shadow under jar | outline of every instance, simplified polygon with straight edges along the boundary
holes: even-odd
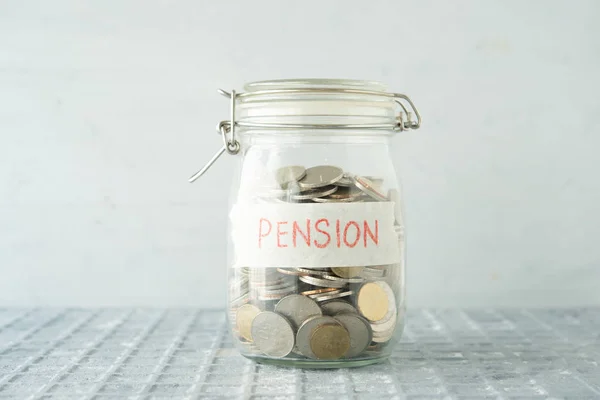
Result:
[[[421,119],[409,97],[389,92],[378,82],[310,79],[255,82],[246,85],[244,93],[229,93],[232,110],[231,120],[219,124],[225,147],[220,152],[239,153],[240,166],[232,192],[229,221],[229,289],[228,302],[229,324],[235,343],[242,355],[261,363],[316,368],[334,368],[366,365],[386,360],[402,332],[405,321],[405,237],[399,186],[389,149],[390,139],[399,131],[419,128]]]

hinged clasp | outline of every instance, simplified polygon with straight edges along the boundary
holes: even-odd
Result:
[[[230,121],[221,121],[217,127],[217,131],[222,135],[223,145],[211,159],[206,163],[204,167],[189,178],[188,181],[191,183],[199,178],[219,159],[224,152],[234,155],[240,151],[240,144],[236,137],[235,109],[236,99],[236,93],[234,89],[229,93],[219,88],[218,92],[226,97],[231,98],[230,115]]]
[[[403,110],[404,114],[401,112],[397,117],[397,121],[396,130],[400,131],[412,129],[418,129],[421,124],[421,117],[418,111],[409,97],[403,94],[393,93],[394,100]],[[406,101],[414,112],[417,119],[415,122],[412,118],[412,112],[409,112],[401,100]],[[403,117],[406,114],[406,122]]]

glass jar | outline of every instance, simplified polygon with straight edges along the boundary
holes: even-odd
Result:
[[[218,125],[224,145],[206,167],[190,180],[196,179],[223,153],[237,154],[240,165],[231,197],[229,248],[229,287],[228,306],[229,326],[237,347],[243,356],[263,363],[320,368],[367,365],[387,359],[405,324],[405,237],[399,186],[389,149],[390,139],[396,132],[420,127],[420,117],[408,96],[387,92],[383,84],[364,81],[310,79],[255,82],[246,85],[244,93],[223,92],[231,100],[231,119]]]

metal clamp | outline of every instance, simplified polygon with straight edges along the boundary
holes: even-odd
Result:
[[[189,182],[193,182],[203,175],[216,161],[225,152],[234,155],[240,152],[240,144],[236,137],[236,127],[270,129],[371,129],[401,131],[412,129],[418,129],[421,125],[421,117],[413,102],[405,94],[348,89],[318,88],[307,88],[305,89],[283,89],[248,92],[238,94],[233,90],[229,92],[218,88],[218,93],[230,99],[230,119],[220,122],[216,129],[222,135],[223,145],[204,167],[189,178]],[[274,123],[256,123],[236,121],[236,99],[264,95],[291,94],[312,94],[314,93],[324,93],[353,94],[389,97],[403,109],[397,115],[395,124],[296,124]],[[407,109],[403,101],[407,102],[412,112]],[[412,119],[413,113],[416,117],[416,121]]]
[[[224,152],[234,155],[240,151],[240,144],[236,137],[235,106],[236,96],[236,92],[233,90],[229,93],[219,88],[218,92],[226,97],[231,98],[230,115],[230,121],[221,121],[217,127],[217,131],[222,135],[223,145],[205,165],[204,167],[189,178],[188,181],[191,183],[199,178],[219,159]]]

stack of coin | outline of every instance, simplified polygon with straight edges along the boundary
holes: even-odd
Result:
[[[397,326],[401,325],[403,294],[403,264],[373,265],[356,267],[334,266],[327,268],[298,267],[292,268],[233,268],[230,280],[230,314],[235,333],[245,354],[280,358],[284,357],[326,360],[367,357],[373,352],[379,351],[392,339]],[[319,203],[390,201],[399,202],[397,190],[383,191],[383,178],[353,175],[333,166],[318,166],[305,169],[300,166],[288,166],[274,171],[271,183],[261,185],[262,189],[251,191],[253,199],[258,202]],[[404,237],[400,209],[396,208],[395,227],[402,250]]]

